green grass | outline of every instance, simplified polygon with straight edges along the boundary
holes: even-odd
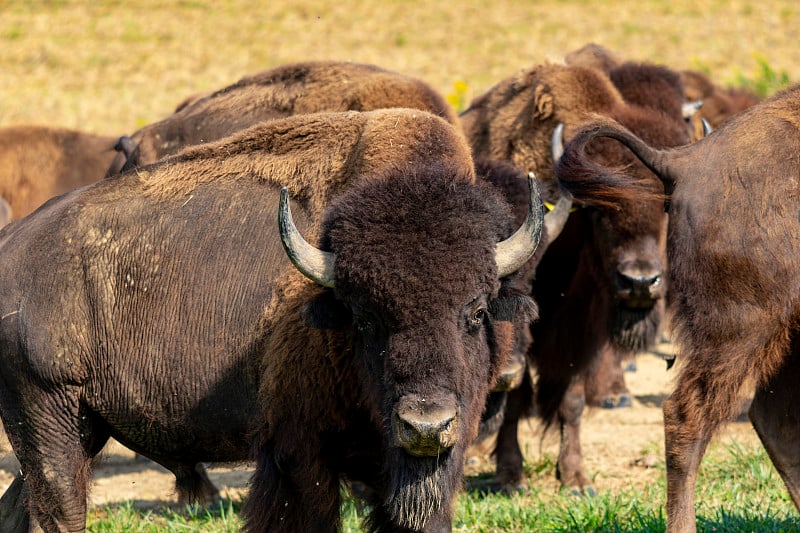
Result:
[[[518,533],[534,531],[587,533],[662,532],[666,523],[664,503],[665,481],[663,460],[656,465],[659,475],[656,482],[615,492],[603,492],[593,497],[577,496],[568,491],[554,491],[537,487],[537,481],[554,474],[552,460],[526,466],[531,487],[524,492],[509,496],[471,492],[461,494],[456,501],[453,525],[454,532],[487,533]],[[780,532],[785,533],[800,532],[800,520],[782,483],[762,448],[733,442],[727,445],[712,446],[700,468],[696,496],[699,532]],[[89,516],[89,532],[169,532],[200,531],[215,533],[238,531],[243,525],[238,514],[242,503],[229,501],[212,510],[190,508],[183,512],[171,510],[139,511],[129,504],[94,509]],[[364,510],[357,502],[347,497],[342,507],[344,533],[360,532]]]
[[[193,507],[188,507],[183,510],[163,509],[142,511],[135,508],[131,502],[110,506],[96,508],[90,512],[87,521],[88,531],[98,533],[166,533],[189,532],[230,533],[240,531],[243,525],[239,515],[241,502],[228,500],[213,508],[208,509]]]

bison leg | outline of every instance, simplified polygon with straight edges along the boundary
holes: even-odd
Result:
[[[532,386],[529,374],[526,370],[520,387],[507,393],[506,405],[500,428],[497,437],[494,452],[496,459],[496,473],[494,489],[506,492],[512,492],[520,489],[524,478],[523,461],[523,455],[519,446],[518,435],[519,420],[529,411],[533,396]]]
[[[27,508],[27,497],[25,485],[21,477],[17,476],[0,499],[0,533],[28,533],[30,529],[30,515]]]
[[[741,403],[738,399],[739,390],[754,367],[746,361],[761,361],[767,358],[762,349],[755,353],[743,350],[740,346],[716,346],[712,349],[697,346],[690,350],[684,347],[684,363],[673,391],[663,404],[665,431],[665,448],[667,475],[667,532],[672,533],[695,532],[696,526],[694,492],[698,468],[709,443],[716,429],[733,415]],[[711,342],[705,344],[713,346]]]
[[[626,385],[622,366],[624,354],[607,344],[600,352],[599,356],[587,374],[585,381],[585,387],[586,403],[592,406],[612,409],[615,408],[628,407],[632,405],[630,393]]]
[[[24,395],[8,388],[3,397],[3,406],[16,405],[17,409],[3,409],[3,420],[10,441],[19,461],[24,487],[14,483],[3,498],[3,504],[13,499],[22,500],[30,515],[30,525],[32,530],[81,532],[85,530],[87,499],[87,487],[91,479],[92,460],[109,439],[108,428],[91,413],[83,410],[73,389],[62,390],[57,394],[46,393],[31,386],[27,388]]]
[[[667,531],[671,533],[695,532],[696,522],[694,504],[694,491],[698,468],[711,437],[714,428],[704,424],[701,418],[702,410],[698,413],[691,410],[685,401],[674,391],[663,403],[665,430],[665,451],[667,471]]]
[[[796,507],[800,510],[800,418],[797,406],[800,399],[797,383],[798,375],[800,375],[800,363],[795,358],[789,362],[767,383],[757,389],[749,411],[750,419],[777,470],[780,474]]]
[[[589,480],[584,471],[582,453],[580,441],[580,428],[581,418],[585,403],[584,379],[575,378],[567,390],[559,406],[558,413],[561,435],[559,455],[557,463],[557,476],[563,486],[569,487],[593,496],[594,491]]]
[[[338,531],[340,523],[339,509],[341,505],[339,479],[323,466],[318,457],[295,457],[288,454],[278,454],[270,443],[257,448],[255,471],[251,480],[249,493],[243,512],[246,523],[246,531],[250,533],[290,533],[302,531],[327,532],[333,533]],[[303,449],[295,449],[299,452],[319,449],[319,444],[305,442]]]
[[[219,492],[208,477],[206,469],[202,463],[192,464],[182,464],[164,463],[160,463],[176,475],[175,488],[177,494],[178,504],[182,506],[196,504],[202,506],[207,506],[216,503],[220,498]]]

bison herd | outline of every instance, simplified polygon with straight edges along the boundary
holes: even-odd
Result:
[[[454,496],[462,485],[466,449],[477,440],[496,437],[494,489],[513,492],[525,479],[517,430],[521,418],[534,415],[561,434],[556,473],[564,486],[592,494],[581,451],[580,422],[585,405],[624,406],[628,402],[620,364],[668,332],[681,348],[677,388],[664,403],[667,473],[667,530],[695,531],[693,491],[697,470],[710,438],[735,410],[743,383],[756,385],[749,417],[796,504],[800,506],[800,430],[792,370],[800,364],[800,156],[800,88],[786,90],[767,100],[717,86],[701,73],[627,60],[593,43],[554,61],[522,69],[478,96],[459,116],[426,82],[381,67],[345,62],[301,62],[261,72],[212,93],[189,97],[164,119],[120,138],[30,125],[0,129],[0,193],[6,224],[0,232],[0,271],[14,274],[0,279],[0,416],[22,469],[0,500],[0,531],[84,531],[93,460],[111,437],[174,472],[179,501],[209,503],[219,497],[203,463],[251,460],[256,465],[243,512],[248,532],[338,531],[342,483],[367,503],[369,531],[450,531]]]

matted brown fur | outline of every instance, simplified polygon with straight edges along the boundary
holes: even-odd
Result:
[[[11,126],[0,129],[0,196],[8,202],[14,219],[22,218],[54,196],[101,179],[116,155],[114,148],[116,138],[61,128],[31,126]]]
[[[318,112],[363,111],[399,107],[425,110],[453,124],[459,124],[452,108],[441,95],[421,80],[372,65],[348,62],[320,61],[285,65],[244,78],[234,84],[207,95],[194,96],[181,103],[174,114],[139,130],[131,136],[138,147],[127,158],[121,153],[110,170],[109,174],[154,162],[160,158],[174,153],[186,146],[217,140],[265,120]]]
[[[656,109],[674,118],[683,116],[682,106],[687,100],[686,92],[679,73],[667,67],[650,63],[625,61],[615,66],[608,71],[608,75],[613,84],[620,92],[626,103]]]
[[[800,169],[796,155],[800,141],[800,86],[795,86],[725,121],[719,128],[702,141],[673,150],[657,150],[618,124],[605,119],[589,125],[568,144],[557,170],[565,188],[577,197],[596,196],[599,190],[606,191],[604,203],[614,204],[640,194],[641,188],[628,177],[590,162],[583,151],[588,143],[601,136],[623,143],[656,173],[652,180],[671,191],[668,243],[669,300],[673,330],[679,349],[679,372],[673,393],[663,403],[667,473],[667,530],[673,533],[695,531],[694,492],[697,469],[712,435],[740,408],[742,388],[753,382],[756,394],[748,414],[795,504],[800,509],[800,420],[797,387],[800,322],[800,265],[798,261],[800,246],[800,193],[797,181]]]
[[[339,189],[356,175],[378,175],[405,166],[406,161],[449,161],[467,176],[474,175],[471,155],[465,139],[451,126],[442,119],[426,112],[409,109],[392,109],[366,112],[320,113],[293,116],[277,121],[263,122],[223,140],[191,147],[164,161],[168,165],[177,165],[169,174],[160,172],[161,165],[134,170],[144,181],[144,195],[165,199],[190,196],[193,189],[203,183],[224,181],[246,175],[255,180],[285,185],[293,198],[318,214],[329,201],[331,192]],[[207,163],[224,155],[227,168],[236,168],[236,174],[227,174]],[[254,150],[269,157],[253,158]]]
[[[434,165],[415,174],[406,172],[401,187],[394,187],[394,177],[350,189],[332,204],[326,216],[323,247],[337,251],[335,305],[328,299],[319,312],[352,315],[353,327],[326,329],[319,336],[300,321],[282,318],[299,315],[311,299],[327,298],[298,289],[290,299],[285,291],[277,305],[265,351],[275,355],[266,361],[260,396],[267,405],[259,434],[256,472],[245,512],[249,531],[310,531],[336,528],[339,508],[339,472],[375,488],[368,525],[370,531],[448,530],[452,497],[460,485],[465,448],[474,437],[493,373],[503,364],[490,322],[484,339],[480,329],[464,329],[462,309],[478,290],[496,299],[500,286],[496,271],[484,266],[493,259],[495,242],[507,232],[509,209],[489,183],[472,183],[448,167]],[[433,456],[412,458],[397,445],[376,437],[394,427],[392,405],[418,395],[423,403],[434,404],[455,391],[458,396],[458,444]]]

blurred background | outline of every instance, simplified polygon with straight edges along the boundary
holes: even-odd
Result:
[[[187,96],[224,87],[247,75],[288,62],[322,59],[336,59],[372,63],[424,79],[445,94],[457,110],[466,106],[470,99],[518,70],[548,60],[561,60],[566,53],[592,41],[630,59],[704,71],[719,85],[748,87],[764,96],[800,77],[800,48],[792,34],[800,25],[800,4],[794,0],[646,0],[642,1],[536,0],[453,1],[433,0],[274,0],[269,2],[188,0],[172,2],[149,0],[115,1],[44,1],[0,0],[0,126],[25,123],[56,125],[110,135],[129,133],[170,113]]]

